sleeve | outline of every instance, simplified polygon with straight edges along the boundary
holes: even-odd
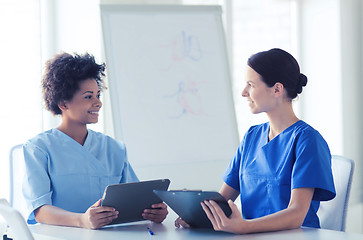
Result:
[[[120,143],[122,149],[123,155],[123,166],[122,175],[120,183],[138,182],[139,180],[134,171],[131,165],[128,160],[126,147],[124,143]]]
[[[42,150],[32,143],[29,142],[23,145],[24,158],[25,162],[25,176],[23,184],[23,194],[25,199],[27,203],[28,213],[28,223],[36,223],[35,220],[34,211],[40,207],[47,204],[52,206],[52,198],[51,200],[52,193],[51,184],[48,173],[47,169],[48,163],[48,154]]]
[[[291,189],[304,187],[315,188],[315,191],[313,196],[313,200],[321,201],[325,201],[333,199],[336,196],[331,167],[331,156],[329,148],[322,136],[316,131],[305,131],[299,138],[296,148],[296,160],[293,167],[292,174],[292,182]]]
[[[239,192],[240,192],[240,180],[239,175],[241,163],[241,157],[243,150],[243,145],[245,141],[246,137],[246,135],[245,135],[244,139],[240,144],[233,158],[230,162],[228,166],[222,176],[222,178],[225,183]]]

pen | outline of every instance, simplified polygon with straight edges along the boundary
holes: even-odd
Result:
[[[150,235],[154,235],[153,231],[148,227],[147,228]]]

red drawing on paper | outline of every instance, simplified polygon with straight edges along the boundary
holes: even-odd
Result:
[[[173,114],[169,114],[169,118],[179,118],[183,116],[188,114],[193,115],[197,115],[212,116],[204,111],[202,98],[199,92],[201,85],[205,84],[205,81],[195,81],[188,79],[186,81],[182,81],[178,83],[177,90],[173,93],[163,97],[168,98],[175,100],[176,105],[175,105],[177,109],[173,109]]]
[[[167,48],[170,52],[168,61],[170,61],[169,65],[161,70],[166,71],[170,70],[174,65],[184,60],[199,61],[203,58],[205,52],[202,50],[200,42],[197,36],[192,35],[188,35],[185,31],[182,31],[181,34],[173,38],[170,43],[160,46],[163,48]]]

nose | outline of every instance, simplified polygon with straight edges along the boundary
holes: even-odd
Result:
[[[100,99],[98,98],[96,98],[96,100],[94,104],[94,106],[96,106],[100,108],[102,107],[102,103]]]
[[[248,91],[247,90],[247,86],[242,90],[241,95],[243,97],[248,97],[249,95]]]

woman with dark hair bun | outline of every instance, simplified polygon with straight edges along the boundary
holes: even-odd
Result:
[[[301,73],[298,63],[292,55],[283,50],[275,48],[268,51],[260,52],[250,57],[247,62],[246,85],[242,92],[242,96],[246,99],[253,114],[266,112],[269,122],[251,127],[245,135],[233,158],[223,175],[224,183],[219,192],[228,202],[232,210],[232,214],[228,218],[215,201],[205,201],[201,203],[215,230],[231,232],[240,234],[291,229],[303,226],[319,228],[320,226],[317,213],[320,201],[332,200],[335,196],[335,191],[331,168],[331,156],[329,148],[326,142],[318,132],[302,120],[298,119],[293,110],[292,101],[302,92],[302,88],[307,85],[307,77]],[[189,227],[186,222],[179,218],[175,222],[176,227]],[[233,201],[240,195],[242,215]]]
[[[93,56],[88,54],[83,55],[62,53],[47,62],[44,76],[42,80],[42,89],[46,108],[55,115],[60,115],[63,119],[59,126],[39,134],[25,143],[23,146],[26,169],[26,174],[23,186],[23,192],[28,205],[29,212],[28,223],[41,223],[97,229],[110,223],[120,214],[112,207],[101,206],[100,203],[105,187],[111,184],[134,182],[139,181],[128,160],[125,144],[101,133],[93,131],[87,128],[87,124],[97,123],[100,109],[102,105],[100,95],[103,88],[103,78],[106,64],[97,64]],[[168,213],[165,203],[160,203],[152,205],[152,209],[145,209],[142,215],[145,219],[160,223],[165,219]]]

